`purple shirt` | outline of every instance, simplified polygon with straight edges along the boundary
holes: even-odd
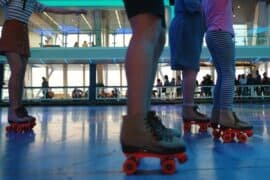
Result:
[[[232,0],[203,0],[202,6],[206,19],[206,21],[207,31],[220,30],[231,33],[233,35],[234,35],[233,24],[233,19],[232,4]]]

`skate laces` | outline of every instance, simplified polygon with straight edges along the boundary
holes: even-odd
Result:
[[[206,118],[208,117],[204,114],[200,112],[199,113],[199,109],[200,109],[198,105],[194,105],[193,108],[193,109],[195,112],[196,113],[200,116],[204,118]]]
[[[173,136],[172,135],[172,134],[168,132],[166,127],[163,125],[161,120],[160,117],[156,116],[157,115],[152,116],[150,116],[154,114],[151,113],[151,115],[147,117],[146,123],[148,128],[152,131],[151,132],[158,141],[164,140],[167,141],[172,141]]]

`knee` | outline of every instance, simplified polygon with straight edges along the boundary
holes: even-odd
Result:
[[[165,32],[164,28],[160,25],[154,24],[154,25],[146,27],[143,27],[139,29],[141,30],[134,31],[133,38],[139,41],[142,41],[147,44],[151,44],[154,45],[159,44],[164,45],[165,43]]]

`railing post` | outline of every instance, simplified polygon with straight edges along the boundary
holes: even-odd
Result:
[[[96,100],[96,64],[89,64],[90,68],[89,74],[90,78],[89,76],[90,81],[89,92],[89,97],[88,95],[89,101],[90,102],[92,102]]]
[[[0,64],[0,102],[2,102],[2,94],[4,79],[4,64]]]

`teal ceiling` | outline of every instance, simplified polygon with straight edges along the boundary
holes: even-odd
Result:
[[[123,4],[122,0],[38,0],[41,2],[47,5],[52,6],[57,6],[74,7],[122,7],[123,5]],[[168,4],[168,1],[170,0],[165,0],[165,3]]]

